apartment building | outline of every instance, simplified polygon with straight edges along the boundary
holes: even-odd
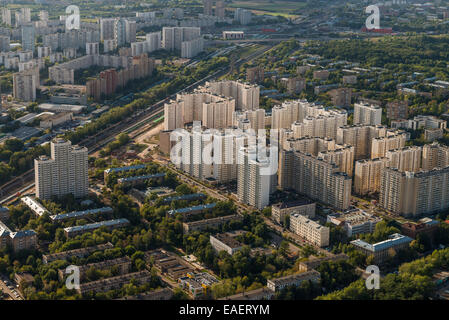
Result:
[[[290,230],[294,233],[305,239],[308,242],[316,246],[321,247],[327,247],[329,244],[329,239],[330,229],[321,225],[305,216],[295,213],[290,215]]]
[[[229,255],[232,255],[243,248],[243,244],[238,241],[233,237],[225,233],[221,234],[210,235],[210,242],[213,248],[218,252],[222,251],[226,251]]]
[[[11,247],[14,252],[18,252],[22,250],[31,249],[35,249],[37,245],[37,233],[33,230],[22,230],[14,232],[7,227],[4,223],[0,221],[0,248],[2,249],[6,247]]]
[[[239,8],[237,8],[234,12],[234,21],[236,21],[242,25],[247,25],[251,22],[252,18],[252,13],[250,10]]]
[[[181,51],[183,42],[190,41],[201,37],[201,29],[197,27],[163,27],[162,32],[162,48],[169,51]]]
[[[345,230],[348,237],[352,237],[354,235],[369,233],[373,233],[378,222],[382,221],[382,219],[368,213],[358,208],[349,210],[340,214],[328,215],[326,221],[334,224],[338,226],[342,226]]]
[[[204,39],[201,37],[187,41],[183,41],[181,45],[181,57],[184,58],[192,58],[196,56],[200,53],[204,51]]]
[[[24,50],[28,50],[34,52],[35,46],[35,30],[34,25],[30,24],[26,24],[28,25],[22,25],[21,32],[22,30],[22,49]]]
[[[348,107],[351,105],[352,95],[352,88],[338,88],[330,91],[327,93],[330,95],[333,105],[341,107]]]
[[[11,10],[6,8],[1,8],[1,12],[2,22],[3,23],[9,26],[13,25],[12,24],[11,15]]]
[[[394,150],[390,150],[386,152],[386,157],[389,161],[389,168],[395,168],[402,172],[409,171],[415,172],[419,170],[422,166],[422,147],[414,146],[406,147],[400,149]]]
[[[322,159],[309,154],[305,154],[297,151],[288,151],[284,150],[280,152],[279,171],[279,186],[283,189],[292,189],[299,193],[326,204],[341,210],[347,209],[350,204],[350,199],[352,183],[352,179],[344,173],[340,172],[335,164],[326,162]]]
[[[87,277],[87,272],[92,269],[100,271],[107,271],[113,269],[117,272],[116,275],[121,275],[129,273],[131,270],[132,265],[132,261],[129,257],[125,256],[126,257],[115,258],[117,259],[106,260],[94,263],[91,263],[79,266],[79,270],[80,282],[84,282]],[[66,276],[66,269],[58,269],[58,275],[61,282]]]
[[[99,251],[103,251],[107,249],[112,249],[114,246],[110,242],[106,242],[108,243],[93,246],[84,248],[70,250],[51,254],[43,255],[42,260],[44,264],[47,264],[57,260],[68,260],[74,257],[81,258],[86,257],[95,252]]]
[[[387,151],[386,149],[392,148],[396,145],[402,145],[402,135],[403,131],[400,130],[390,129],[384,126],[351,125],[352,126],[344,126],[337,128],[336,141],[339,145],[348,144],[355,148],[355,160],[371,158],[373,159],[377,157],[372,157],[372,151],[373,139],[381,137],[393,136],[398,136],[397,140],[393,139],[384,141],[383,139],[376,144],[375,152],[379,154]],[[404,136],[407,141],[407,136],[404,132]]]
[[[200,272],[196,273],[187,273],[187,276],[179,278],[178,282],[181,288],[185,289],[194,299],[202,297],[208,297],[210,294],[210,290],[212,285],[219,282],[214,276],[206,272]]]
[[[39,81],[39,70],[36,66],[35,68],[30,69],[17,73],[13,73],[13,94],[14,98],[19,100],[26,101],[36,101],[36,89],[40,88]]]
[[[438,212],[449,208],[449,167],[444,168],[436,168],[429,171],[409,172],[401,172],[396,169],[390,168],[384,169],[382,173],[379,203],[382,207],[392,212],[406,216],[416,216]]]
[[[326,256],[324,257],[309,257],[307,261],[303,261],[299,263],[299,271],[302,272],[312,271],[322,264],[322,262],[329,261],[333,261],[333,262],[350,259],[349,258],[346,254],[342,253],[339,254]]]
[[[6,52],[10,51],[10,38],[9,36],[5,36],[1,35],[0,38],[0,52]]]
[[[114,31],[116,22],[116,18],[104,18],[100,19],[100,39],[101,41],[114,39]]]
[[[291,129],[295,131],[295,138],[298,138],[306,136],[315,137],[326,137],[335,138],[337,128],[347,124],[347,115],[346,111],[339,109],[327,109],[320,105],[310,103],[306,100],[295,100],[293,101],[285,101],[282,105],[273,107],[272,110],[272,129]]]
[[[387,118],[391,120],[396,120],[407,119],[408,117],[408,101],[394,101],[392,102],[388,102],[386,106]]]
[[[93,223],[79,226],[68,227],[64,228],[64,232],[67,238],[68,237],[75,237],[79,235],[83,234],[87,232],[91,232],[97,229],[104,227],[109,230],[111,230],[123,227],[128,225],[129,221],[126,219],[113,219],[115,220],[110,220]]]
[[[90,292],[105,292],[111,290],[117,289],[121,289],[125,283],[129,283],[132,279],[135,284],[142,285],[150,281],[152,276],[150,272],[146,270],[136,272],[103,279],[95,281],[80,284],[80,286],[77,290],[78,293],[83,295]]]
[[[206,90],[207,90],[213,94],[220,95],[227,97],[231,97],[235,99],[235,110],[254,110],[259,109],[260,86],[256,85],[245,83],[239,81],[225,80],[220,81],[206,82],[205,86]]]
[[[413,239],[409,237],[396,233],[388,237],[389,239],[374,244],[370,244],[362,240],[358,239],[350,242],[356,249],[369,256],[374,256],[374,264],[382,264],[389,256],[389,252],[391,248],[396,251],[403,249],[408,248],[410,243]]]
[[[235,215],[231,215],[218,217],[196,221],[188,222],[183,222],[183,229],[185,235],[191,232],[199,231],[207,229],[214,229],[232,221],[241,221],[244,217],[238,214],[233,214]]]
[[[267,159],[258,159],[256,148],[241,148],[238,153],[237,178],[237,194],[240,202],[248,204],[260,210],[269,205],[269,200],[270,194],[273,190],[272,183],[272,178],[277,172],[272,173],[270,167],[270,161]]]
[[[230,127],[233,123],[233,114],[235,110],[235,106],[236,102],[234,98],[230,97],[225,97],[207,92],[201,91],[201,88],[190,94],[178,94],[175,101],[171,101],[164,105],[164,130],[174,130],[178,128],[183,128],[185,124],[200,120],[202,125],[208,128],[220,129]]]
[[[405,144],[408,138],[408,134],[401,132],[397,132],[397,133],[383,137],[374,138],[371,142],[371,159],[381,158],[385,157],[387,152],[391,150],[400,149],[405,147]]]
[[[316,203],[305,197],[303,197],[297,200],[288,202],[283,202],[272,205],[272,212],[271,216],[273,220],[280,224],[283,223],[286,216],[290,216],[293,213],[301,214],[310,218],[315,218]]]
[[[355,103],[354,108],[354,114],[353,123],[356,124],[372,125],[376,126],[381,124],[382,116],[382,110],[381,106],[369,104],[361,102],[362,103]]]
[[[235,111],[233,114],[233,126],[242,130],[246,130],[250,129],[254,130],[256,134],[261,130],[265,129],[265,109],[256,109],[258,110]]]
[[[250,83],[259,83],[264,81],[264,70],[262,67],[258,66],[254,67],[251,67],[246,69],[246,81],[248,81]]]
[[[366,160],[362,160],[356,161],[355,165],[354,184],[354,193],[361,195],[365,195],[381,191],[380,190],[381,184],[381,174],[383,169],[388,167],[390,163],[388,158],[380,158],[378,159]]]
[[[53,196],[63,196],[69,194],[73,194],[76,198],[85,197],[88,193],[88,152],[87,148],[76,146],[72,146],[71,142],[60,138],[56,138],[51,143],[51,157],[41,156],[34,161],[35,167],[35,173],[36,197],[42,199],[49,199]]]
[[[298,287],[305,281],[310,281],[316,283],[320,281],[321,277],[320,272],[313,270],[308,271],[296,274],[286,276],[279,278],[267,280],[267,288],[273,292],[277,292],[289,286],[294,286]]]

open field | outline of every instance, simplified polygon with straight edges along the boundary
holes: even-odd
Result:
[[[261,14],[278,15],[283,16],[287,18],[294,18],[299,16],[294,12],[301,9],[307,4],[301,2],[289,1],[274,1],[267,0],[247,1],[243,1],[233,1],[228,7],[251,9],[255,14]]]

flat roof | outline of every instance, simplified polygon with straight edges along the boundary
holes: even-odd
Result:
[[[185,208],[170,210],[167,212],[172,215],[172,214],[181,213],[188,213],[194,211],[210,209],[214,208],[216,205],[216,203],[210,203],[212,204],[208,204],[195,206]]]
[[[73,218],[77,218],[89,215],[100,213],[109,213],[114,211],[111,207],[101,207],[103,208],[99,208],[81,211],[76,211],[68,213],[49,216],[53,220],[63,220]]]
[[[124,219],[116,219],[93,223],[80,226],[76,226],[64,228],[65,232],[69,232],[86,231],[96,229],[104,226],[108,227],[117,225],[122,224],[128,224],[129,222],[128,220],[123,218]]]

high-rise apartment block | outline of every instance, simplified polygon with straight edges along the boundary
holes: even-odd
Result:
[[[114,39],[116,20],[118,19],[112,18],[109,18],[105,19],[100,19],[100,37],[101,41]]]
[[[382,170],[388,167],[390,161],[386,158],[379,158],[381,159],[363,160],[356,161],[355,165],[354,182],[354,193],[361,195],[365,195],[371,193],[380,192]]]
[[[99,43],[97,42],[93,43],[86,43],[86,55],[99,55],[100,53],[99,47]]]
[[[2,23],[7,24],[5,25],[11,26],[11,12],[10,10],[6,8],[2,8],[1,11]]]
[[[182,47],[182,43],[186,41],[190,41],[201,37],[201,29],[197,27],[163,27],[162,32],[162,47],[167,50],[172,51],[181,51]]]
[[[257,208],[260,210],[269,205],[269,198],[272,187],[272,174],[270,174],[269,161],[258,159],[256,147],[241,148],[238,154],[237,191],[239,201],[248,204]]]
[[[382,109],[380,106],[364,103],[355,103],[354,108],[354,117],[353,122],[354,124],[375,125],[380,125],[382,118]]]
[[[250,10],[239,8],[237,8],[234,12],[234,21],[236,21],[238,22],[242,25],[248,25],[250,22],[251,24],[252,17],[252,13]]]
[[[202,125],[208,128],[213,128],[217,129],[231,127],[233,122],[233,113],[235,110],[235,99],[231,97],[225,97],[210,93],[201,88],[190,94],[178,94],[176,100],[165,104],[164,109],[164,130],[173,130],[179,128],[183,128],[185,124],[195,121],[201,121]]]
[[[6,52],[10,51],[10,37],[8,36],[2,36],[4,35],[0,36],[0,52]]]
[[[36,101],[36,89],[39,88],[39,70],[36,66],[35,68],[30,69],[17,73],[13,73],[13,94],[14,98],[24,101]]]
[[[72,146],[71,142],[61,138],[57,138],[51,142],[51,159],[46,156],[42,156],[35,160],[35,179],[36,197],[43,199],[49,199],[54,196],[60,197],[69,194],[73,194],[76,198],[85,197],[88,193],[88,153],[87,148],[76,146]]]
[[[280,152],[279,171],[279,186],[283,189],[292,189],[299,193],[332,206],[343,211],[350,206],[352,179],[346,174],[339,171],[337,166],[333,163],[329,163],[318,157],[296,151],[290,151],[284,150]]]
[[[203,0],[203,4],[204,8],[203,11],[204,15],[212,16],[212,0]]]
[[[335,139],[338,128],[347,124],[347,114],[344,110],[336,109],[327,109],[320,105],[310,103],[305,100],[286,101],[280,106],[276,106],[272,108],[272,122],[271,129],[291,129],[293,133],[293,138],[310,137],[326,137]]]
[[[216,0],[215,11],[215,16],[219,17],[220,18],[224,18],[225,16],[225,5],[224,1],[220,0],[218,0],[217,2]]]
[[[260,86],[256,85],[253,85],[237,81],[227,80],[223,80],[219,81],[207,82],[205,86],[208,91],[214,94],[221,95],[234,98],[236,101],[236,105],[235,103],[236,110],[254,110],[259,109]]]
[[[34,25],[30,24],[26,24],[28,25],[22,25],[22,31],[21,29],[22,39],[22,49],[24,50],[28,50],[34,52],[35,44],[35,30]]]

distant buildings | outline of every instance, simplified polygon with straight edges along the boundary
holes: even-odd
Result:
[[[23,25],[22,28],[22,49],[25,50],[29,50],[33,52],[34,52],[35,46],[35,30],[34,25],[28,24],[30,25]]]
[[[369,256],[374,256],[374,264],[380,264],[384,262],[390,255],[391,249],[395,252],[402,249],[408,248],[410,243],[413,239],[403,235],[397,233],[390,236],[389,239],[374,244],[370,244],[360,239],[354,240],[350,242],[356,249]]]
[[[234,21],[236,21],[242,25],[248,25],[250,22],[251,24],[252,17],[252,13],[250,10],[239,8],[237,8],[234,12]]]
[[[36,101],[36,89],[40,87],[39,82],[39,68],[33,68],[17,73],[13,73],[13,94],[14,98],[19,100],[26,101]]]
[[[61,138],[57,138],[51,142],[51,158],[44,156],[39,157],[39,159],[35,159],[35,174],[36,196],[41,199],[49,199],[54,196],[63,196],[68,194],[72,194],[77,198],[86,196],[88,193],[88,153],[87,148],[76,146],[72,146],[70,141],[67,141]]]
[[[234,40],[243,39],[244,37],[244,31],[223,31],[222,35],[224,40]]]
[[[163,27],[162,32],[162,48],[169,51],[177,51],[181,53],[181,57],[190,58],[196,55],[201,52],[204,48],[204,44],[203,40],[201,36],[201,29],[197,27]]]
[[[246,81],[250,82],[251,83],[259,83],[264,81],[264,71],[263,67],[257,66],[255,67],[247,68],[246,73]]]

